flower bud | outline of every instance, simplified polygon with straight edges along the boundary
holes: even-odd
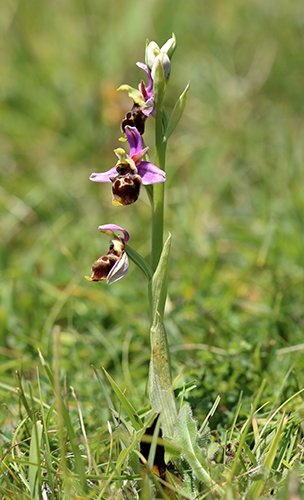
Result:
[[[176,38],[173,32],[172,34],[172,38],[169,39],[160,49],[162,53],[166,53],[168,56],[171,61],[171,59],[172,57],[176,48]]]
[[[150,71],[151,71],[154,63],[154,61],[157,55],[159,55],[161,51],[157,43],[153,41],[151,42],[150,43],[147,39],[146,45],[145,56],[145,63]]]
[[[159,61],[160,61],[163,67],[165,80],[166,82],[169,80],[171,69],[171,63],[169,58],[167,54],[165,53],[161,53],[155,58],[154,63],[151,72],[152,79],[154,80],[155,76],[156,67]]]
[[[154,80],[156,66],[158,61],[161,61],[164,71],[165,81],[167,82],[169,80],[171,68],[171,63],[170,61],[172,57],[176,47],[176,38],[173,33],[172,36],[161,48],[153,41],[151,42],[147,41],[145,56],[145,61],[148,68],[151,72],[152,79]]]

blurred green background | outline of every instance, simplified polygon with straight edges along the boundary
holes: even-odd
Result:
[[[192,81],[185,114],[169,143],[167,159],[166,228],[173,236],[166,326],[172,351],[173,375],[183,372],[180,382],[196,379],[199,387],[188,396],[196,416],[205,415],[218,393],[223,398],[211,426],[230,420],[241,390],[248,405],[264,377],[268,382],[264,398],[277,405],[304,385],[303,301],[304,209],[303,159],[304,147],[303,110],[304,3],[288,0],[217,0],[148,0],[144,1],[100,0],[3,0],[0,6],[1,56],[0,97],[0,198],[1,216],[0,397],[7,402],[14,418],[18,415],[17,396],[3,385],[15,386],[14,370],[20,370],[25,380],[36,384],[37,348],[53,364],[53,325],[61,327],[61,371],[84,405],[84,416],[94,428],[103,422],[108,411],[90,365],[106,367],[121,388],[128,386],[127,392],[136,408],[147,403],[146,383],[150,353],[147,287],[141,272],[131,263],[127,277],[110,287],[103,283],[90,283],[85,280],[95,259],[108,251],[108,238],[97,231],[99,224],[116,223],[130,231],[130,245],[149,260],[150,244],[150,209],[144,189],[137,204],[127,207],[112,207],[110,186],[89,182],[91,172],[107,171],[117,161],[112,149],[119,147],[120,121],[131,106],[126,94],[115,89],[124,82],[136,87],[143,73],[134,63],[143,61],[146,38],[162,45],[174,32],[178,40],[165,102],[169,113],[188,80]],[[153,155],[153,118],[147,124],[146,141]],[[42,389],[46,398],[50,389],[42,376]],[[8,415],[2,406],[3,418]]]

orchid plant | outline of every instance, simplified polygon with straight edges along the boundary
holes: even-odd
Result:
[[[159,422],[163,432],[168,438],[173,438],[177,415],[171,376],[169,348],[164,323],[164,310],[167,293],[167,286],[171,235],[163,242],[164,196],[166,175],[165,170],[166,149],[168,140],[175,129],[183,113],[186,103],[189,88],[188,84],[176,103],[170,117],[170,119],[163,105],[164,96],[171,69],[171,59],[176,47],[176,39],[174,35],[160,48],[155,42],[147,42],[145,54],[145,63],[137,63],[137,66],[144,70],[148,78],[148,86],[141,80],[137,89],[127,85],[120,86],[118,90],[126,90],[132,101],[131,111],[122,119],[121,127],[129,146],[129,154],[121,146],[113,151],[119,159],[114,167],[103,173],[92,173],[89,180],[102,183],[112,183],[112,205],[130,205],[138,200],[142,183],[146,188],[151,205],[152,218],[151,222],[152,234],[151,265],[127,244],[129,240],[129,232],[115,224],[100,225],[99,230],[110,236],[110,248],[107,254],[98,258],[92,265],[91,277],[86,277],[90,281],[98,281],[105,280],[107,284],[115,283],[127,274],[129,262],[128,257],[141,269],[147,278],[151,315],[150,337],[151,341],[151,358],[149,372],[149,394],[152,410],[160,415]],[[146,119],[154,120],[155,132],[154,164],[149,160],[148,153],[149,147],[143,146],[143,137]]]

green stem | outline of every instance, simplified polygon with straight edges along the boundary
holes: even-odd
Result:
[[[166,298],[171,236],[169,235],[163,249],[164,200],[165,183],[158,183],[153,185],[152,207],[152,257],[151,255],[153,277],[149,284],[149,291],[151,315],[151,358],[149,372],[149,393],[152,409],[157,413],[161,413],[161,424],[164,434],[173,437],[173,429],[177,417],[176,406],[172,386],[170,362],[170,355],[163,317]],[[167,129],[168,117],[163,107],[163,102],[165,87],[164,71],[160,62],[156,67],[153,87],[156,113],[155,120],[155,150],[154,163],[161,169],[165,171],[166,140],[165,133]]]
[[[161,253],[163,244],[163,228],[164,206],[164,187],[163,183],[159,183],[153,187],[153,197],[152,220],[152,268],[155,273]]]
[[[167,117],[163,109],[163,100],[165,89],[164,73],[161,64],[159,64],[156,69],[155,73],[154,86],[156,112],[155,121],[155,150],[154,163],[160,168],[165,171],[166,140],[164,142],[163,119]],[[153,184],[152,222],[152,268],[155,272],[160,257],[163,245],[163,230],[164,208],[164,183]]]

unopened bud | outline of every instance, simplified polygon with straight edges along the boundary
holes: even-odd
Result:
[[[171,59],[172,57],[176,48],[176,38],[173,32],[172,34],[172,38],[169,39],[160,49],[162,53],[166,53],[168,56],[171,61]]]
[[[150,43],[147,39],[145,55],[145,63],[150,71],[151,71],[156,57],[160,54],[161,51],[157,43],[153,41],[151,42]]]
[[[156,67],[159,61],[160,61],[163,67],[165,80],[166,82],[169,80],[171,69],[171,63],[169,58],[167,54],[165,53],[161,53],[155,58],[151,73],[152,78],[154,81],[155,75]]]

